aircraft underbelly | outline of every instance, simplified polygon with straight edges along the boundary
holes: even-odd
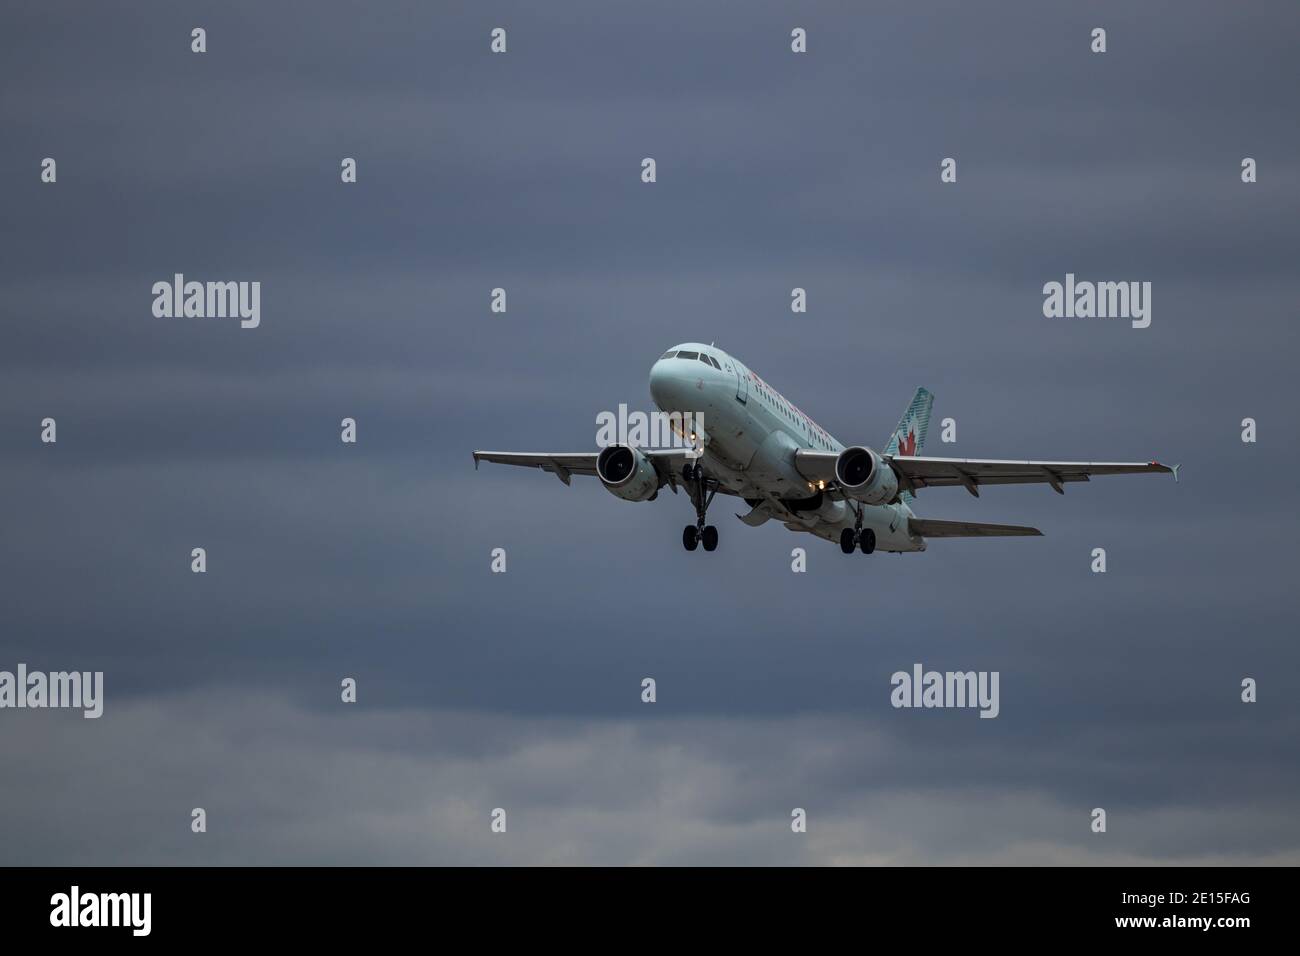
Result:
[[[781,427],[773,428],[761,420],[758,413],[738,404],[733,407],[711,404],[713,427],[706,421],[710,439],[705,455],[711,471],[729,490],[748,498],[806,499],[814,493],[794,466],[794,453],[802,444]],[[854,509],[843,501],[827,501],[817,510],[781,515],[782,506],[774,505],[770,509],[791,530],[807,532],[838,543],[842,529],[855,527]],[[925,551],[925,541],[909,535],[906,510],[890,506],[865,506],[863,527],[874,531],[879,551]]]
[[[926,550],[926,542],[921,538],[911,536],[908,531],[907,513],[890,506],[866,506],[863,518],[863,529],[871,529],[876,537],[876,551],[909,552]],[[810,525],[787,523],[788,528],[807,531],[825,539],[838,543],[842,529],[855,527],[854,514],[849,510],[845,520],[837,522],[818,521]]]
[[[709,452],[730,470],[741,472],[749,470],[760,444],[761,435],[751,425],[747,416],[729,416],[718,423],[717,427],[710,429]]]

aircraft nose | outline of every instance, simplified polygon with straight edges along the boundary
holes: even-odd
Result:
[[[676,400],[680,393],[680,384],[677,376],[674,372],[672,360],[661,359],[651,367],[649,383],[651,396],[657,406],[662,410],[672,410],[676,405]]]
[[[650,374],[650,392],[655,403],[662,411],[698,411],[716,390],[716,386],[726,378],[726,374],[715,368],[709,363],[695,359],[675,357],[660,360],[653,365]]]

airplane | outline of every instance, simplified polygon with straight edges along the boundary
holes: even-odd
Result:
[[[708,507],[718,493],[743,499],[751,510],[737,518],[752,528],[777,519],[788,529],[839,543],[844,554],[925,552],[928,538],[1042,536],[1038,529],[1026,526],[919,518],[911,507],[920,488],[960,486],[977,498],[982,485],[1044,483],[1062,495],[1066,484],[1105,475],[1171,472],[1177,481],[1178,469],[1155,462],[1119,463],[982,460],[922,456],[934,397],[926,388],[919,388],[880,452],[861,444],[846,447],[738,359],[713,345],[687,342],[668,350],[650,368],[649,386],[652,399],[661,412],[699,415],[686,448],[650,449],[615,443],[596,451],[569,453],[472,452],[476,470],[481,461],[539,468],[569,485],[572,475],[593,475],[614,495],[628,501],[653,501],[664,486],[685,490],[696,513],[696,522],[683,528],[684,549],[714,551],[720,542],[717,528],[707,522]]]

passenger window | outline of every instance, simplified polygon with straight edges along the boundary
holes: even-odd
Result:
[[[698,353],[693,351],[686,351],[685,350],[677,352],[677,358],[682,359],[693,360],[698,358]]]

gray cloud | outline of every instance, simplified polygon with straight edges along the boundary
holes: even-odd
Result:
[[[828,716],[786,719],[530,720],[433,709],[378,711],[365,705],[308,710],[281,695],[254,695],[222,689],[195,695],[141,698],[114,708],[87,730],[70,715],[22,714],[0,748],[10,772],[1,785],[9,820],[8,858],[13,863],[312,863],[457,864],[512,863],[698,864],[1015,863],[1023,864],[1297,862],[1300,840],[1291,808],[1243,786],[1218,789],[1192,804],[1153,807],[1123,796],[1128,780],[1172,769],[1151,754],[1191,736],[1189,727],[1127,741],[1074,739],[1019,748],[1014,755],[998,746],[955,747],[936,738],[925,749],[900,742],[884,722]],[[1102,777],[1063,791],[1045,784],[1058,765],[1098,758],[1108,766]],[[1089,833],[1089,813],[1095,801],[1109,806],[1113,825],[1104,836]],[[52,752],[83,775],[76,790],[64,788],[62,771],[47,761]],[[208,833],[190,833],[190,810],[198,805],[208,813]],[[493,836],[487,824],[495,807],[507,810],[507,833]],[[807,810],[807,835],[790,833],[792,808]],[[944,724],[974,719],[974,714],[933,714]]]

